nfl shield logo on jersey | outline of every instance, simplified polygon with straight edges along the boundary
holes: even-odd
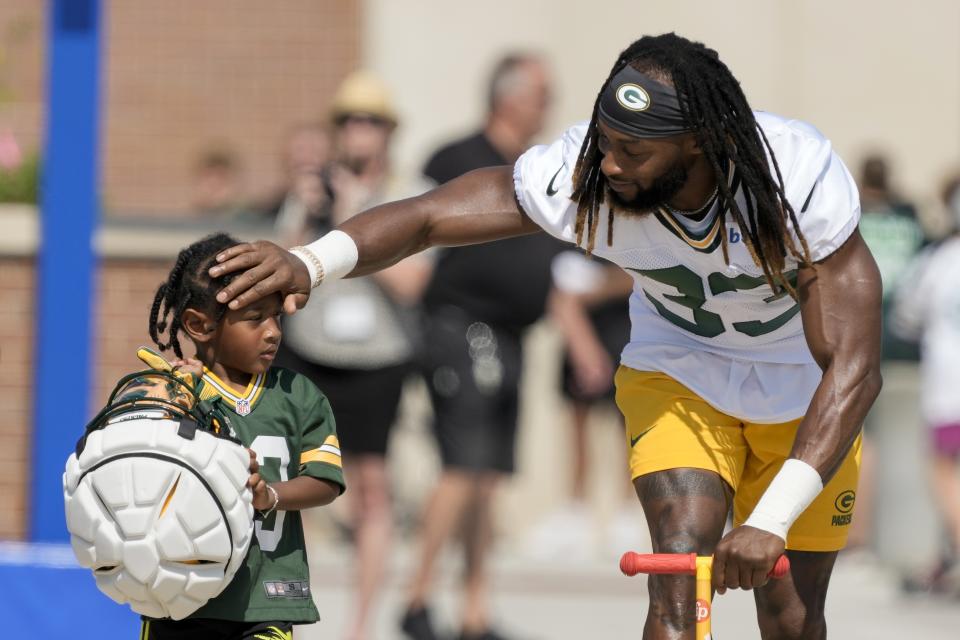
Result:
[[[249,400],[245,398],[242,398],[235,401],[235,410],[238,415],[242,416],[246,416],[251,412],[251,408]]]

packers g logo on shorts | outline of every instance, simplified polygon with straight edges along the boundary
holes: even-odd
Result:
[[[836,497],[834,505],[838,513],[831,516],[831,526],[846,526],[851,524],[853,515],[852,512],[854,507],[856,495],[853,490],[845,490]]]
[[[849,514],[853,509],[855,501],[855,492],[851,490],[845,490],[838,495],[835,501],[835,508],[842,514]]]
[[[651,103],[649,94],[639,85],[632,83],[626,83],[619,86],[616,92],[617,99],[620,105],[629,110],[634,111],[643,111],[649,108]]]

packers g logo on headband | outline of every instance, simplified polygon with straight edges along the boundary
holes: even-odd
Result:
[[[619,86],[616,92],[616,98],[620,105],[629,110],[634,111],[643,111],[649,108],[651,104],[650,96],[645,89],[638,85],[633,83],[626,83]]]

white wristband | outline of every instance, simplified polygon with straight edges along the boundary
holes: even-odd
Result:
[[[781,469],[774,478],[749,517],[743,524],[772,533],[786,540],[788,531],[794,522],[823,490],[823,482],[819,473],[810,465],[798,459],[791,458],[786,460]]]
[[[356,244],[348,234],[338,230],[333,230],[311,244],[301,247],[294,247],[290,251],[304,262],[310,275],[312,287],[316,287],[321,281],[338,279],[347,275],[356,267],[358,260],[358,249]]]

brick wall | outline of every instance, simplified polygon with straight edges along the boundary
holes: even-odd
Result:
[[[148,317],[154,294],[159,284],[165,280],[174,260],[160,260],[142,261],[122,259],[110,259],[105,262],[99,274],[97,284],[97,306],[93,358],[96,375],[91,388],[91,407],[95,410],[101,407],[118,379],[136,369],[142,364],[134,355],[139,346],[153,346],[147,333]]]
[[[322,117],[338,82],[358,65],[360,49],[360,0],[287,0],[281,3],[260,3],[244,0],[173,0],[166,2],[104,0],[104,33],[102,190],[106,209],[128,215],[186,214],[191,193],[190,174],[198,155],[213,147],[232,149],[243,167],[245,195],[254,198],[271,189],[279,174],[279,151],[284,132],[294,124]],[[24,538],[26,531],[29,475],[34,308],[33,257],[0,256],[0,493],[8,500],[0,511],[0,538]],[[98,275],[91,410],[99,408],[116,379],[136,366],[134,348],[147,342],[147,315],[154,291],[173,261],[169,258],[140,260],[106,257]],[[35,0],[4,0],[0,5],[0,137],[11,131],[25,152],[37,151],[42,145],[46,3]],[[0,215],[0,233],[10,233],[9,222]]]
[[[33,293],[34,271],[32,258],[0,258],[0,270],[3,274],[0,284],[0,493],[4,498],[4,508],[0,510],[0,538],[22,538],[26,532],[26,488],[29,482],[29,433],[32,411],[32,398],[30,384],[32,376],[33,346]]]
[[[43,94],[43,58],[44,12],[46,3],[33,0],[4,0],[0,5],[0,136],[11,131],[25,151],[36,150],[41,143],[41,128],[44,115]]]
[[[0,511],[0,539],[20,539],[25,537],[28,515],[27,508],[30,477],[32,398],[34,328],[34,259],[22,258],[1,258],[0,269],[4,275],[0,282],[0,414],[0,495],[4,495],[5,505]],[[108,259],[103,261],[97,277],[95,335],[92,356],[94,363],[89,413],[95,413],[103,404],[117,379],[138,367],[139,363],[135,356],[136,347],[150,343],[146,330],[148,313],[156,287],[166,276],[172,264],[170,259],[144,260]],[[82,426],[76,425],[77,435]]]
[[[338,82],[358,64],[360,49],[360,0],[286,0],[282,3],[227,0],[172,0],[165,2],[104,0],[103,144],[103,198],[108,209],[134,214],[186,212],[191,194],[191,170],[200,154],[214,147],[233,150],[242,164],[246,196],[255,197],[269,190],[279,176],[279,148],[284,132],[293,124],[321,117]],[[43,64],[46,3],[35,0],[6,0],[0,4],[0,135],[9,128],[27,150],[39,148],[43,118]]]

